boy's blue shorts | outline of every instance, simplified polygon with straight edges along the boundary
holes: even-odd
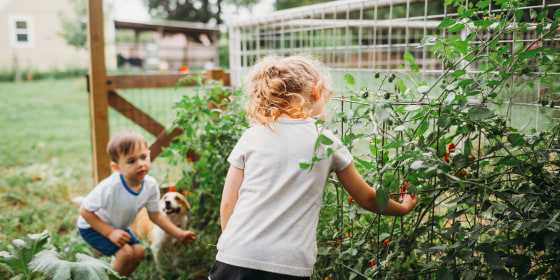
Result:
[[[91,246],[103,254],[107,256],[111,256],[115,254],[120,248],[115,244],[107,238],[92,228],[85,229],[79,228],[79,232],[83,239]],[[131,240],[127,243],[130,245],[139,244],[140,242],[129,229],[124,230],[131,236]]]

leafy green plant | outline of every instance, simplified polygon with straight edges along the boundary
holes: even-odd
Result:
[[[45,246],[48,242],[48,231],[37,234],[28,234],[24,240],[18,239],[12,241],[11,245],[8,245],[8,251],[0,251],[0,263],[4,263],[16,271],[20,273],[15,279],[31,279],[32,271],[28,266],[28,265],[33,259],[36,254],[45,249]]]
[[[405,53],[403,59],[408,62],[409,73],[374,74],[375,85],[354,89],[354,79],[350,73],[345,76],[349,93],[341,101],[353,105],[344,107],[332,123],[346,145],[354,150],[356,165],[378,192],[378,201],[382,203],[406,187],[407,191],[421,194],[416,211],[402,218],[388,218],[365,213],[356,207],[336,183],[327,189],[319,228],[320,246],[315,278],[344,279],[358,277],[382,277],[387,279],[424,277],[440,279],[514,279],[558,278],[560,238],[556,190],[560,186],[558,180],[559,125],[555,123],[548,131],[513,127],[499,111],[518,94],[545,86],[557,93],[559,86],[557,77],[548,73],[557,73],[559,57],[557,47],[548,45],[551,38],[557,34],[560,12],[544,9],[524,8],[527,3],[518,1],[492,1],[493,7],[499,7],[508,14],[494,15],[489,10],[490,1],[466,4],[462,1],[446,1],[450,5],[457,5],[458,18],[447,17],[439,26],[448,30],[449,36],[429,36],[422,45],[431,49],[446,67],[444,73],[434,81],[417,81],[413,74],[419,71],[411,54]],[[533,28],[535,40],[527,44],[514,40],[508,45],[498,40],[511,33],[517,39]],[[553,98],[548,96],[536,98],[532,101],[545,108]],[[463,30],[468,36],[454,35]]]
[[[48,249],[49,234],[46,230],[38,234],[28,234],[24,240],[18,239],[12,241],[12,244],[8,246],[8,251],[0,251],[0,263],[5,264],[14,270],[15,273],[20,273],[10,279],[32,279],[33,275],[40,272],[54,279],[101,279],[122,279],[118,274],[113,271],[110,264],[81,253],[76,254],[77,262],[73,262],[61,260],[59,254],[54,250]]]
[[[192,207],[189,214],[192,230],[197,233],[197,241],[189,246],[188,253],[181,259],[182,271],[188,274],[187,279],[206,279],[208,271],[215,259],[216,251],[215,245],[221,232],[219,224],[219,210],[222,190],[229,165],[227,161],[227,157],[248,125],[245,120],[245,113],[239,101],[241,93],[239,89],[229,89],[214,81],[203,82],[201,77],[193,77],[201,89],[197,94],[186,96],[175,105],[176,118],[173,128],[180,128],[184,133],[176,138],[176,142],[171,144],[160,156],[169,158],[171,163],[184,165],[183,176],[176,184],[178,191],[184,192]],[[179,271],[171,273],[178,275]]]
[[[112,265],[87,255],[78,253],[76,256],[78,262],[72,262],[61,260],[59,254],[53,250],[45,250],[38,253],[28,265],[31,270],[40,272],[54,279],[94,279],[99,280],[124,279],[112,270]]]

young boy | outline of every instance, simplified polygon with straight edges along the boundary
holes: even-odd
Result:
[[[130,276],[137,267],[144,256],[144,250],[139,241],[128,228],[142,207],[146,207],[150,218],[154,223],[184,244],[188,244],[194,241],[196,234],[190,231],[184,231],[170,222],[168,218],[159,212],[159,187],[155,179],[147,174],[150,168],[150,151],[144,137],[139,132],[123,131],[118,133],[109,141],[107,149],[112,161],[111,166],[116,172],[101,182],[90,192],[82,203],[78,223],[79,232],[86,242],[105,255],[114,257],[113,264],[113,270],[124,276]]]

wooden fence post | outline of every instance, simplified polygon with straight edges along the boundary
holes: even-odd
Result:
[[[88,16],[88,39],[90,60],[89,63],[89,79],[90,91],[89,96],[92,145],[92,150],[94,183],[97,185],[100,181],[109,176],[111,172],[110,165],[110,158],[106,151],[106,146],[109,140],[108,109],[108,97],[105,60],[105,55],[103,11],[103,0],[88,0],[87,10]]]
[[[223,69],[219,68],[214,69],[208,70],[206,72],[206,76],[208,80],[211,80],[222,81],[224,86],[229,86],[229,79],[225,79],[227,78]]]

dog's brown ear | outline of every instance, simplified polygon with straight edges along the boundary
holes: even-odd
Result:
[[[167,193],[168,192],[171,185],[167,183],[160,185],[160,193],[163,194]]]

